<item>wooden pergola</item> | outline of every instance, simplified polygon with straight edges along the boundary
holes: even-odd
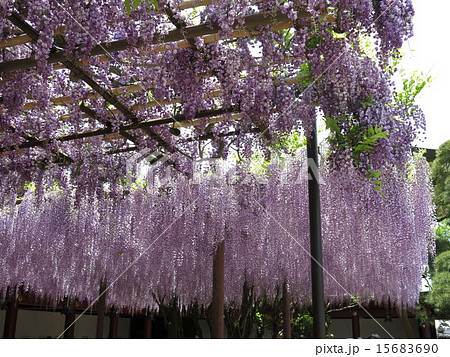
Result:
[[[111,121],[106,123],[95,110],[84,103],[78,105],[82,117],[97,120],[102,127],[95,130],[81,131],[43,139],[30,135],[24,136],[24,141],[16,145],[0,148],[0,155],[20,154],[31,148],[40,148],[44,149],[53,142],[69,142],[81,139],[100,137],[106,142],[125,139],[135,144],[124,149],[103,151],[105,155],[117,155],[127,152],[138,150],[138,138],[143,136],[154,140],[164,153],[183,153],[181,149],[167,142],[154,128],[170,125],[174,128],[188,128],[204,123],[213,124],[229,120],[239,121],[242,117],[239,105],[211,110],[200,111],[195,114],[195,120],[189,120],[182,114],[140,121],[136,115],[137,110],[181,103],[182,99],[179,97],[164,101],[150,101],[143,105],[128,106],[118,96],[152,89],[147,84],[138,82],[125,86],[107,88],[98,82],[86,69],[89,65],[88,61],[71,58],[64,55],[64,36],[65,29],[62,25],[56,33],[48,60],[55,70],[68,70],[66,75],[84,82],[90,89],[87,99],[103,98],[105,103],[111,106],[110,114],[120,114],[128,119],[128,123],[122,123],[117,130]],[[112,64],[116,61],[113,54],[134,48],[151,53],[161,53],[172,49],[197,48],[194,38],[201,38],[205,44],[224,40],[219,34],[220,26],[203,24],[190,26],[175,17],[169,10],[164,13],[173,28],[168,34],[154,38],[151,47],[142,37],[133,45],[124,40],[117,40],[98,44],[88,54],[101,63],[108,62]],[[320,215],[319,186],[315,172],[311,171],[309,185],[310,200],[312,277],[313,285],[314,333],[315,338],[325,338],[325,316],[324,303]],[[222,242],[216,251],[213,267],[212,338],[223,338],[224,334],[223,312],[224,308],[224,245]],[[294,24],[286,15],[279,11],[275,13],[259,13],[246,17],[243,25],[235,25],[230,40],[261,34],[257,27],[270,26],[273,32],[293,28]],[[20,12],[15,12],[8,16],[8,20],[17,28],[17,35],[0,41],[0,49],[7,50],[30,43],[37,43],[40,33],[21,17]],[[37,67],[37,60],[33,57],[0,62],[0,75]],[[97,338],[102,338],[105,309],[106,285],[101,284],[97,306],[98,315]],[[15,322],[17,315],[17,301],[8,302],[8,309],[4,337],[14,336]],[[284,338],[290,338],[290,316],[289,293],[285,283],[284,288]],[[253,118],[253,127],[249,129],[248,134],[258,133],[270,140],[270,130],[257,118]],[[317,138],[315,130],[312,137],[308,142],[308,157],[318,165]],[[211,4],[215,0],[183,1],[178,9],[185,10]],[[74,103],[70,95],[51,98],[52,105],[60,108]],[[290,78],[273,78],[275,86],[291,85],[302,80],[297,76]],[[73,337],[74,309],[66,317],[66,337]],[[58,163],[72,162],[70,156],[60,151],[51,151]],[[189,141],[201,141],[213,139],[213,133],[205,134],[187,139]],[[205,95],[205,99],[220,97],[221,89],[217,88]],[[36,101],[27,101],[22,111],[34,110],[38,105]],[[222,133],[218,137],[224,137],[245,134],[238,130]],[[70,122],[70,114],[65,114],[60,117],[61,123]],[[300,12],[298,16],[307,20],[311,15],[306,12]],[[332,23],[335,18],[323,13],[325,20]],[[290,63],[293,58],[285,57],[286,63]],[[214,77],[216,73],[208,73],[207,77]],[[10,127],[11,132],[15,132],[15,127]]]

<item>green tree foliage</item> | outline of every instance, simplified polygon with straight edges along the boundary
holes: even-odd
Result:
[[[450,251],[450,219],[445,220],[439,223],[435,231],[436,235],[436,255],[438,255],[446,251]]]
[[[313,319],[312,314],[308,311],[304,311],[299,313],[298,313],[297,317],[292,320],[292,331],[291,329],[292,338],[313,338]]]
[[[432,174],[435,186],[435,195],[434,199],[437,207],[437,218],[439,222],[447,218],[450,218],[450,139],[439,147],[436,158],[432,165]]]
[[[450,140],[440,146],[437,152],[437,157],[431,166],[435,192],[434,200],[436,205],[437,220],[440,221],[435,231],[436,239],[436,260],[432,262],[433,258],[430,256],[429,272],[432,278],[432,286],[430,291],[425,298],[425,304],[431,306],[438,317],[443,317],[450,318]]]
[[[142,2],[142,0],[125,0],[125,7],[128,14],[131,14]],[[154,6],[157,11],[159,9],[159,5],[157,0],[146,0],[148,1],[144,1],[150,6]]]
[[[426,303],[433,306],[437,317],[444,319],[450,319],[450,251],[446,251],[438,255],[435,261],[435,274],[433,280],[432,288],[426,298]]]

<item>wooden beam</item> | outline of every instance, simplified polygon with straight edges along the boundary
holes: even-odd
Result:
[[[20,34],[22,35],[1,40],[0,43],[0,49],[10,47],[27,43],[32,42],[32,38],[26,34]],[[212,0],[202,0],[198,1],[192,0],[194,1],[185,1],[181,3],[178,7],[179,10],[184,10],[193,8],[203,6],[209,5],[216,1]],[[65,30],[65,26],[61,26],[55,34],[64,34]]]
[[[139,121],[135,114],[114,95],[100,85],[80,67],[71,60],[67,58],[61,62],[70,70],[72,75],[77,78],[82,80],[105,99],[109,103],[115,106],[124,116],[135,124],[139,122]],[[30,36],[36,42],[39,38],[39,33],[27,23],[16,13],[13,13],[7,17],[15,25]],[[170,152],[175,152],[176,150],[158,134],[149,128],[144,126],[142,129],[154,140],[161,146]],[[63,46],[63,40],[57,37],[54,42],[59,46]],[[57,48],[53,45],[52,50],[57,52]]]
[[[0,49],[1,49],[9,47],[14,47],[14,46],[23,44],[28,43],[32,41],[31,37],[26,34],[23,34],[18,36],[1,40],[0,43]]]
[[[4,39],[0,41],[0,49],[17,46],[18,45],[26,44],[27,43],[32,42],[32,37],[27,34],[22,34],[20,35],[15,37]],[[55,33],[55,35],[62,34],[65,32],[65,26],[60,26]]]
[[[245,132],[241,132],[240,130],[233,131],[225,133],[221,133],[217,135],[220,138],[240,135],[251,134],[260,133],[260,130],[257,128],[251,128],[250,130]],[[211,139],[215,138],[213,133],[207,133],[209,134],[201,135],[196,137],[192,137],[185,140],[188,142],[197,141],[202,141]],[[129,148],[114,150],[106,153],[111,154],[118,154],[126,152],[131,152],[136,151],[139,149],[136,147],[127,147]]]
[[[184,29],[182,33],[177,29],[170,31],[167,35],[156,37],[153,41],[153,45],[158,45],[187,40],[197,37],[214,34],[217,34],[220,29],[219,24],[201,24],[203,25],[192,26]],[[247,16],[244,20],[244,24],[241,29],[245,31],[261,26],[283,23],[291,23],[290,19],[280,11],[273,14],[263,13],[251,15]],[[93,48],[89,55],[91,56],[104,55],[109,56],[110,53],[123,51],[127,49],[146,45],[146,40],[143,38],[139,38],[135,45],[131,45],[125,40],[119,40],[103,43],[98,45]],[[17,70],[35,67],[37,63],[35,59],[33,57],[0,63],[0,73],[12,72]],[[70,59],[64,55],[63,51],[57,51],[50,54],[47,60],[50,63],[55,63],[69,61]],[[298,13],[300,18],[307,18],[311,16],[308,12],[303,11]],[[171,45],[165,49],[171,49]],[[238,27],[237,23],[235,26]]]
[[[211,337],[217,339],[224,339],[224,256],[225,244],[224,242],[220,242],[214,255],[213,262],[213,286],[212,309],[212,330]]]
[[[310,227],[310,245],[311,267],[312,300],[313,324],[313,338],[326,338],[325,315],[324,287],[323,274],[323,264],[321,216],[320,193],[319,179],[313,169],[313,166],[308,163],[308,172],[311,176],[308,182],[309,217]],[[313,129],[307,139],[307,154],[308,160],[312,160],[315,168],[319,168],[318,153],[317,130],[317,121],[314,120]]]
[[[17,150],[40,146],[56,141],[65,142],[75,140],[99,136],[113,133],[113,128],[104,128],[95,130],[65,135],[58,137],[25,142],[15,146],[9,147],[0,147],[0,154],[7,152],[13,152]],[[119,132],[147,128],[158,125],[184,121],[186,120],[185,115],[180,115],[171,117],[151,120],[119,126]],[[221,109],[199,112],[194,116],[197,118],[204,118],[221,115],[227,113],[236,112],[238,108],[232,108],[228,109]]]
[[[174,48],[179,49],[188,48],[192,47],[189,41],[184,40],[180,40],[169,46],[166,43],[155,45],[149,50],[147,50],[142,54],[148,54],[161,53],[166,52]],[[250,36],[255,36],[262,33],[261,32],[253,29],[251,30],[239,30],[231,32],[231,36],[228,38],[236,38],[234,39]],[[272,27],[272,31],[283,30],[294,27],[291,21],[274,24]],[[220,41],[222,38],[216,33],[211,35],[200,36],[206,44]],[[100,63],[113,61],[109,55],[100,54],[102,55],[98,55],[98,60]],[[55,70],[65,69],[64,65],[56,64],[52,67]],[[89,62],[86,60],[82,60],[77,62],[78,65],[89,65]]]
[[[183,10],[197,7],[202,6],[204,6],[212,4],[212,3],[218,1],[216,0],[191,0],[189,1],[185,1],[181,3],[178,7],[179,10]]]

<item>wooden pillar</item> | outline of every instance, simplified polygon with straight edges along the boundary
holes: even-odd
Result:
[[[431,327],[429,323],[420,323],[419,326],[419,334],[421,339],[431,339],[432,337],[431,331]]]
[[[75,324],[74,323],[76,314],[75,301],[73,301],[70,308],[69,309],[65,314],[64,339],[73,339],[74,337]]]
[[[110,311],[109,318],[109,323],[110,321],[109,328],[109,338],[112,339],[117,339],[118,335],[118,324],[119,318],[117,312],[118,311],[114,308],[113,307]]]
[[[360,337],[360,325],[359,316],[357,312],[355,310],[352,314],[352,330],[353,338],[356,339]]]
[[[99,294],[99,298],[97,304],[97,321],[96,338],[98,339],[102,339],[103,337],[104,322],[106,301],[106,281],[102,281],[100,285]]]
[[[151,339],[152,333],[152,319],[148,317],[145,318],[144,327],[144,338],[147,339]]]
[[[220,242],[214,256],[213,265],[213,287],[212,310],[212,329],[211,338],[224,338],[224,251],[225,247],[224,242]]]
[[[15,337],[16,325],[17,321],[18,309],[18,303],[17,301],[14,297],[13,300],[8,302],[7,305],[4,328],[3,337],[5,339],[14,339]]]
[[[291,306],[290,301],[291,303],[291,298],[290,294],[288,290],[287,283],[284,283],[283,286],[283,339],[291,339]]]

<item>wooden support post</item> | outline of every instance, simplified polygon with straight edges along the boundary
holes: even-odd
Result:
[[[144,334],[144,338],[147,339],[151,339],[152,333],[152,319],[148,317],[145,317]]]
[[[8,302],[7,305],[4,328],[3,337],[5,339],[14,339],[15,337],[16,325],[17,321],[18,309],[18,303],[14,296],[13,300]]]
[[[352,314],[352,330],[353,338],[356,339],[360,337],[360,325],[359,316],[357,312],[355,310]]]
[[[218,246],[214,256],[213,265],[213,287],[212,310],[212,338],[224,338],[224,251],[225,247],[224,242],[220,242]]]
[[[76,314],[75,301],[73,301],[71,305],[70,310],[66,312],[65,318],[65,322],[64,331],[65,329],[64,335],[64,339],[73,339],[74,337],[75,324],[74,323]]]
[[[99,298],[97,304],[97,321],[96,338],[98,339],[102,339],[103,337],[104,321],[105,312],[106,298],[106,281],[102,281],[100,285],[99,294]]]
[[[283,339],[291,339],[291,298],[290,293],[288,289],[286,281],[283,285]]]
[[[114,308],[112,308],[109,315],[109,323],[110,321],[109,328],[109,338],[112,339],[117,339],[118,335],[118,324],[119,318],[117,312],[118,311]]]
[[[431,327],[429,323],[419,323],[419,335],[421,339],[431,339],[432,337],[431,331]]]

